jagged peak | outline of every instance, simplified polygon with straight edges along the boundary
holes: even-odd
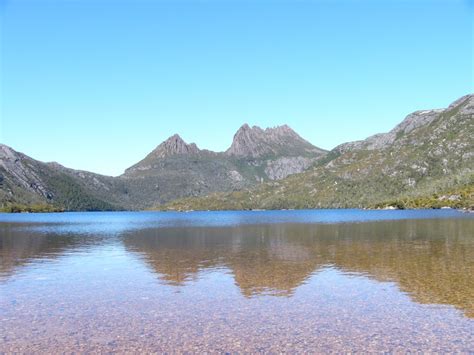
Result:
[[[234,137],[240,135],[238,134],[243,134],[247,132],[254,132],[252,133],[259,132],[264,132],[264,130],[260,127],[255,125],[253,126],[248,125],[250,124],[244,123],[237,131],[234,136]]]
[[[238,130],[234,136],[232,144],[226,152],[227,155],[257,158],[269,154],[279,154],[282,150],[291,151],[295,154],[304,150],[308,152],[316,148],[302,138],[292,129],[287,125],[266,128],[264,129],[255,125],[251,127],[245,122]]]
[[[291,127],[286,124],[274,126],[275,127],[268,127],[264,129],[257,125],[250,126],[248,123],[245,123],[238,129],[237,133],[240,131],[254,131],[275,132],[295,132]]]
[[[299,138],[302,139],[291,127],[286,124],[283,125],[267,128],[266,127],[265,132],[270,134],[274,134],[282,136],[291,136],[295,138]]]
[[[165,157],[174,155],[189,154],[195,154],[199,153],[199,149],[195,143],[187,144],[178,134],[174,134],[159,145],[151,154],[158,157]]]
[[[187,145],[187,143],[183,140],[179,134],[174,134],[168,138],[159,145],[160,146],[168,144],[178,144]]]
[[[243,131],[250,130],[251,130],[251,128],[248,123],[244,123],[239,129],[238,131],[243,130]],[[256,127],[258,126],[253,126]]]
[[[234,136],[234,139],[242,135],[250,133],[251,134],[257,134],[255,135],[262,134],[267,136],[276,135],[291,135],[295,137],[300,137],[292,128],[285,124],[280,126],[270,127],[263,129],[259,126],[255,125],[251,126],[245,122],[237,131]]]
[[[135,171],[146,170],[150,169],[157,160],[164,158],[180,155],[195,155],[200,153],[201,151],[195,143],[186,143],[178,134],[174,134],[168,138],[160,144],[150,153],[142,160],[136,164],[129,168],[125,170],[125,174],[129,174]]]

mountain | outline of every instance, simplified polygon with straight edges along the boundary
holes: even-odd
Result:
[[[245,124],[237,132],[229,149],[224,152],[213,152],[185,142],[179,135],[174,135],[159,145],[141,161],[127,169],[122,176],[112,177],[67,168],[57,163],[42,163],[5,145],[0,145],[0,208],[22,204],[18,209],[39,205],[39,209],[92,210],[143,209],[152,207],[174,210],[206,209],[249,209],[379,207],[390,205],[413,207],[447,206],[458,207],[474,207],[474,95],[466,95],[444,109],[417,111],[407,116],[402,122],[389,132],[372,136],[364,140],[341,144],[328,153],[312,145],[287,126],[263,129]]]
[[[361,141],[345,143],[335,148],[308,170],[279,181],[269,182],[254,188],[232,193],[213,194],[203,198],[180,200],[159,208],[184,210],[193,209],[258,209],[352,207],[382,206],[396,200],[415,201],[422,198],[437,199],[440,205],[448,205],[469,207],[473,204],[474,166],[474,95],[467,95],[453,102],[447,109],[417,111],[409,115],[389,133],[378,134]],[[444,192],[455,191],[464,191],[447,196]],[[458,203],[447,203],[449,199]]]
[[[188,144],[178,134],[174,135],[159,145],[141,161],[127,169],[123,175],[115,178],[66,168],[56,163],[45,163],[35,160],[4,145],[0,148],[0,204],[6,205],[17,204],[27,205],[38,204],[48,204],[69,210],[142,209],[185,197],[206,195],[213,192],[234,191],[252,187],[264,181],[277,180],[306,170],[327,152],[312,145],[287,126],[264,129],[243,125],[235,135],[231,147],[225,152],[218,153],[199,149],[195,143]],[[244,152],[243,143],[252,141]]]
[[[163,158],[175,155],[192,155],[199,154],[200,150],[195,143],[188,144],[177,134],[175,134],[162,143],[145,158],[145,161],[150,159]]]
[[[158,146],[141,161],[127,169],[120,179],[127,183],[130,199],[128,206],[135,208],[151,207],[159,203],[165,203],[180,198],[192,196],[203,196],[213,192],[234,191],[252,187],[265,181],[282,179],[292,174],[299,173],[305,170],[326,154],[324,150],[317,148],[302,138],[288,126],[263,129],[255,126],[251,128],[245,123],[235,134],[231,147],[225,152],[215,152],[199,149],[195,143],[188,144],[178,135],[174,135]]]
[[[324,151],[314,146],[302,138],[287,125],[280,126],[272,128],[268,128],[264,130],[257,126],[250,127],[248,124],[244,124],[237,132],[234,137],[231,147],[226,151],[226,155],[239,157],[254,158],[254,159],[271,156],[275,157],[280,156],[307,156],[312,157],[316,155],[324,154]]]
[[[401,139],[406,135],[419,128],[426,127],[434,127],[435,122],[441,120],[449,125],[447,118],[451,118],[451,123],[459,119],[464,120],[469,120],[474,113],[473,95],[466,95],[455,101],[446,109],[423,110],[415,112],[409,115],[399,124],[388,133],[376,134],[362,141],[351,142],[339,145],[335,150],[342,152],[353,150],[365,150],[386,149],[393,145],[402,145],[408,143],[406,139]],[[439,129],[433,133],[440,134]],[[440,130],[444,130],[448,127],[441,127]],[[420,140],[414,135],[415,140]]]
[[[14,204],[33,205],[51,204],[67,210],[113,210],[122,208],[114,198],[116,183],[113,178],[87,172],[68,169],[56,163],[44,163],[33,159],[21,153],[15,151],[6,145],[0,144],[0,202],[4,205]]]

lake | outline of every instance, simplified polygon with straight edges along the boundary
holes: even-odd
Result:
[[[124,212],[29,214],[0,214],[0,352],[84,352],[217,351],[221,352],[342,351],[405,351],[474,352],[474,215],[450,210],[389,211],[333,210],[306,211],[204,212],[177,213],[165,212]]]

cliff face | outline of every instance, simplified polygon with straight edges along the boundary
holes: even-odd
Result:
[[[7,192],[6,188],[10,181],[15,181],[17,188],[25,190],[25,193],[37,194],[39,198],[50,198],[48,191],[29,160],[29,158],[22,154],[15,151],[6,145],[0,144],[0,171],[4,172],[8,172],[9,176],[7,178],[6,174],[1,174],[1,183],[3,187],[3,192],[9,195],[13,195],[13,191],[9,189]]]
[[[308,155],[313,156],[323,154],[324,151],[312,145],[302,138],[287,125],[279,126],[272,128],[268,128],[264,130],[257,126],[250,127],[248,124],[244,124],[237,132],[234,136],[231,147],[225,153],[230,156],[252,158],[259,158],[269,156],[304,156]]]

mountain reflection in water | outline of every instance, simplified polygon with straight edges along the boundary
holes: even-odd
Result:
[[[421,304],[442,304],[451,305],[461,310],[466,317],[474,318],[474,221],[470,219],[411,219],[355,223],[321,224],[274,224],[201,227],[197,226],[167,226],[163,228],[151,227],[127,229],[117,233],[85,234],[70,232],[36,232],[30,228],[20,228],[14,224],[3,224],[0,228],[0,283],[5,282],[26,267],[77,253],[91,253],[96,248],[105,246],[125,248],[126,252],[138,256],[163,284],[184,288],[208,270],[221,270],[231,275],[244,296],[275,295],[291,297],[312,275],[325,268],[334,268],[348,275],[364,275],[374,280],[394,282],[415,301]]]

